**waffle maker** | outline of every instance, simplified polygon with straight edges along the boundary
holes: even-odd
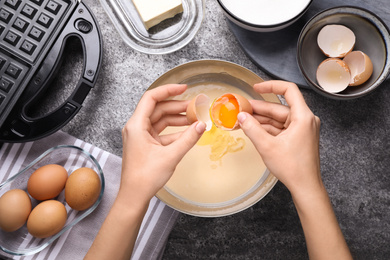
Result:
[[[35,140],[51,134],[61,128],[75,116],[82,106],[83,102],[90,90],[95,84],[101,66],[102,54],[102,40],[100,31],[95,18],[87,6],[79,0],[0,0],[0,142],[23,142]],[[72,93],[62,105],[43,116],[32,118],[26,113],[31,105],[38,102],[50,85],[51,81],[56,75],[60,66],[66,42],[72,35],[79,38],[83,49],[84,65],[80,78]]]

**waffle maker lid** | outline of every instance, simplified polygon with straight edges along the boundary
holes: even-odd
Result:
[[[93,14],[85,4],[76,0],[0,0],[0,142],[22,142],[36,140],[57,131],[67,123],[77,114],[90,90],[95,85],[102,61],[102,39],[99,27]],[[83,50],[84,64],[80,78],[70,96],[59,106],[44,116],[35,118],[29,117],[27,112],[30,105],[37,102],[44,96],[46,89],[50,87],[51,80],[56,76],[64,53],[65,44],[70,37],[79,37]]]

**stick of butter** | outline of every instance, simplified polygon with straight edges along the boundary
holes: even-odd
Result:
[[[132,0],[132,1],[138,12],[144,24],[146,29],[148,29],[153,26],[169,18],[173,17],[177,14],[183,12],[182,0]]]

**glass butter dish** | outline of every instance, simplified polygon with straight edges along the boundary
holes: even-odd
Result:
[[[164,54],[171,53],[180,49],[187,45],[194,37],[198,31],[202,23],[204,14],[204,0],[182,0],[183,12],[165,20],[147,30],[144,25],[132,1],[133,0],[100,0],[100,2],[126,44],[138,51],[148,54]]]
[[[0,249],[6,253],[13,255],[31,255],[40,252],[54,242],[58,238],[73,227],[97,208],[103,196],[105,184],[103,172],[97,160],[87,151],[77,146],[61,145],[52,148],[43,153],[23,169],[2,183],[0,183],[0,197],[6,192],[12,189],[21,189],[27,192],[27,183],[30,176],[35,170],[45,165],[52,164],[58,164],[63,166],[67,171],[69,176],[75,170],[81,167],[88,167],[96,172],[100,180],[101,187],[99,196],[95,203],[84,211],[77,211],[69,207],[66,203],[64,193],[64,189],[55,199],[59,201],[66,206],[68,218],[64,226],[59,232],[52,236],[45,238],[35,238],[29,234],[26,224],[17,230],[12,232],[6,232],[0,229]],[[31,198],[33,208],[40,202]]]

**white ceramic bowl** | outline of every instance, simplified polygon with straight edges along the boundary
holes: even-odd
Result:
[[[242,28],[253,31],[260,32],[267,32],[276,31],[287,27],[299,19],[307,10],[312,2],[312,0],[281,0],[277,1],[261,0],[218,0],[219,3],[227,18]]]

